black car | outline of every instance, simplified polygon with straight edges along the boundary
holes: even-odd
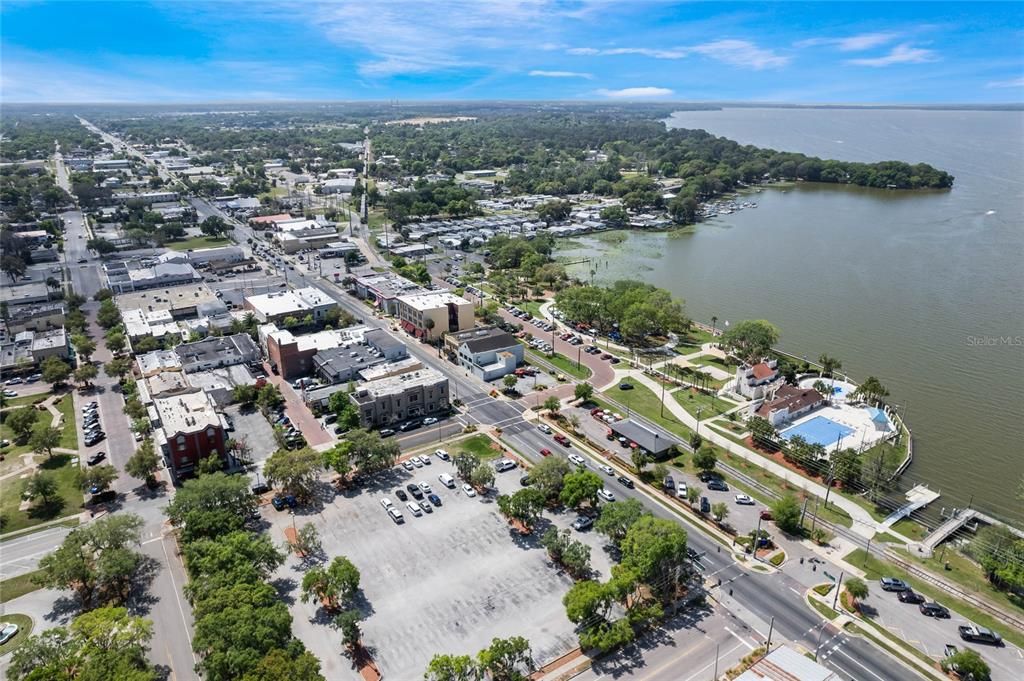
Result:
[[[673,477],[670,475],[664,477],[663,483],[663,487],[665,491],[674,493],[676,489]]]
[[[710,502],[706,496],[702,496],[700,500],[700,512],[705,514],[710,512],[711,508]]]
[[[396,489],[395,492],[396,497],[402,501],[408,501],[408,496],[404,490],[400,489]]]
[[[90,466],[96,465],[101,461],[106,458],[106,453],[102,451],[97,452],[87,459],[87,464]]]
[[[398,429],[403,432],[407,432],[419,428],[422,424],[422,422],[418,420],[413,420],[415,421],[410,421],[403,424]]]
[[[914,604],[920,604],[925,602],[924,597],[912,590],[908,589],[908,590],[898,592],[898,598],[900,602]]]
[[[87,446],[92,446],[102,441],[105,437],[105,433],[101,432],[93,436],[87,437],[84,444]]]
[[[623,382],[619,384],[619,389],[622,390],[631,390],[635,387],[630,383],[626,382]]]
[[[520,485],[524,487],[528,486],[532,483],[528,475],[523,475],[520,479]]]
[[[625,476],[619,476],[617,479],[618,482],[624,486],[631,489],[634,488],[634,484],[631,479]]]
[[[406,488],[409,492],[415,499],[419,500],[423,499],[423,493],[421,489],[417,485],[413,484],[409,484]]]
[[[271,490],[270,486],[265,483],[260,483],[255,485],[251,488],[254,495],[261,495],[266,493]]]
[[[948,609],[934,602],[929,602],[920,604],[919,607],[920,612],[926,616],[945,619],[950,618],[950,613]]]
[[[718,478],[715,478],[708,481],[707,486],[709,490],[720,491],[728,491],[728,487],[726,483],[722,480]]]

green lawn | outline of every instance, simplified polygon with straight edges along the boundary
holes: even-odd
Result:
[[[168,242],[164,245],[171,250],[182,251],[193,249],[199,249],[217,247],[230,244],[231,240],[227,238],[221,237],[198,236],[185,240]]]
[[[895,532],[907,537],[912,540],[918,541],[923,540],[928,533],[928,531],[925,527],[913,520],[908,518],[903,518],[892,525],[891,529]]]
[[[4,624],[8,623],[12,623],[19,626],[19,630],[15,636],[8,642],[0,646],[0,656],[5,655],[20,647],[30,637],[33,627],[33,621],[29,616],[22,614],[5,614],[0,619]]]
[[[527,351],[531,354],[538,358],[541,358],[557,368],[561,372],[569,376],[582,380],[588,379],[591,375],[590,369],[586,365],[581,364],[577,367],[575,359],[571,360],[560,354],[548,355]]]
[[[73,396],[70,393],[57,402],[56,407],[62,413],[61,448],[76,450],[78,449],[78,443]]]
[[[13,577],[0,581],[0,603],[4,603],[41,588],[31,581],[33,577],[41,572],[37,570]]]
[[[689,442],[693,432],[666,409],[662,415],[661,402],[659,396],[640,383],[625,379],[624,381],[635,386],[630,390],[621,390],[619,387],[623,381],[605,393],[608,398],[616,400],[630,411],[636,411],[663,428],[676,435],[685,442]],[[614,411],[622,411],[619,407]]]
[[[839,616],[839,613],[830,607],[812,598],[808,598],[807,600],[813,608],[828,620],[832,620]]]
[[[677,351],[684,350],[691,352],[699,348],[705,343],[712,342],[713,336],[708,332],[694,328],[684,334],[680,334],[678,342],[676,346]],[[681,354],[690,354],[687,352],[681,352]]]
[[[718,357],[710,355],[699,355],[701,356],[685,360],[693,365],[702,366],[710,366],[732,373],[735,371],[735,366]]]
[[[535,317],[541,317],[540,307],[545,301],[539,302],[531,300],[523,301],[516,303],[516,307],[525,311],[528,312]]]
[[[701,409],[699,418],[706,419],[716,415],[720,415],[737,406],[735,403],[723,399],[711,394],[698,390],[684,387],[672,393],[673,398],[690,414],[697,417],[697,411]]]
[[[1024,647],[1024,631],[1019,631],[1007,625],[1002,621],[955,598],[945,591],[909,575],[899,567],[865,554],[864,549],[856,549],[845,556],[844,560],[851,564],[864,570],[868,580],[876,580],[883,576],[890,576],[903,579],[914,589],[931,600],[936,600],[952,610],[981,626],[989,628],[1001,634],[1004,639],[1019,647]]]
[[[78,513],[83,502],[83,494],[77,483],[78,464],[71,464],[71,455],[55,454],[51,459],[42,461],[40,469],[54,474],[58,484],[58,498],[45,506],[36,503],[25,512],[18,509],[28,478],[18,479],[4,486],[3,494],[0,498],[0,515],[3,521],[2,531],[6,533],[23,529],[68,515]]]
[[[489,460],[501,457],[501,452],[494,448],[495,442],[489,436],[482,434],[478,434],[457,443],[456,449],[460,452],[465,451],[473,454],[482,460]]]
[[[5,404],[8,407],[17,407],[32,404],[37,404],[43,401],[49,397],[51,393],[47,392],[34,395],[30,395],[14,398],[7,398]]]

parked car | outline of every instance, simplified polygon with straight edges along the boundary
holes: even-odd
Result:
[[[104,459],[106,458],[106,451],[100,451],[95,453],[87,459],[87,464],[90,466],[96,465]]]
[[[685,481],[681,481],[677,484],[676,497],[682,499],[688,499],[688,489],[687,485]]]
[[[710,512],[711,508],[710,502],[707,496],[702,496],[700,500],[700,512],[705,514]]]
[[[881,587],[883,591],[887,591],[900,592],[909,590],[910,588],[904,581],[896,578],[888,577],[882,577],[879,581]]]
[[[282,496],[275,496],[272,500],[272,504],[276,511],[281,511],[286,508],[286,504]]]
[[[898,599],[900,602],[914,604],[921,604],[925,602],[924,597],[910,589],[898,592]]]
[[[724,481],[719,478],[714,478],[707,483],[708,490],[719,491],[728,491],[728,485]]]
[[[265,483],[259,483],[252,486],[251,490],[254,495],[261,495],[266,493],[270,491],[271,489],[269,485]]]
[[[526,487],[530,485],[531,483],[531,479],[530,481],[529,475],[522,475],[519,481],[521,486]]]
[[[392,501],[389,498],[385,497],[380,499],[381,506],[385,509],[389,509],[393,507]]]
[[[394,491],[395,496],[401,501],[408,501],[408,496],[405,491],[399,488]]]
[[[421,481],[417,484],[419,488],[423,493],[428,494],[432,492],[432,488],[430,486],[426,481]]]
[[[631,383],[627,382],[621,382],[619,385],[619,389],[622,390],[632,390],[634,387]]]
[[[464,493],[465,493],[467,497],[476,497],[476,492],[472,486],[467,483],[462,485],[462,489]]]
[[[442,449],[435,450],[435,456],[445,461],[450,461],[450,456],[446,450]]]
[[[415,467],[411,461],[407,460],[402,462],[402,467],[406,469],[407,470],[411,471],[415,469]]]
[[[594,523],[594,518],[590,516],[579,516],[572,524],[573,528],[578,531],[583,531],[590,528]]]
[[[745,494],[738,494],[734,497],[736,503],[740,505],[754,505],[755,503],[752,498]]]
[[[424,418],[422,424],[425,426],[436,424],[439,420],[435,417],[426,417],[428,418]]]
[[[388,514],[396,524],[400,524],[404,522],[404,517],[400,510],[393,507],[388,509]]]
[[[762,521],[773,521],[773,516],[772,512],[768,509],[764,509],[760,512],[759,516]]]
[[[432,493],[427,495],[427,499],[435,506],[441,506],[442,504],[441,498],[436,494]]]
[[[989,629],[975,625],[959,625],[958,632],[962,640],[979,643],[983,643],[998,646],[1004,645],[1001,637],[998,633],[994,632]]]
[[[388,437],[394,435],[396,431],[394,429],[386,428],[379,431],[379,435],[382,437]]]
[[[666,475],[663,481],[663,488],[665,491],[670,493],[675,491],[675,483],[673,477],[670,475]]]
[[[919,605],[919,611],[926,616],[945,619],[950,618],[950,613],[948,609],[935,602],[927,602]]]
[[[409,460],[416,468],[420,468],[424,465],[419,456],[412,456]]]

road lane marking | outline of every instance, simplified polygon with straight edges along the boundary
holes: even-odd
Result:
[[[866,672],[880,681],[887,681],[882,677],[878,676],[859,661],[849,655],[843,650],[839,650],[838,653],[855,664],[861,668]]]
[[[686,678],[684,681],[691,681],[700,677],[704,678],[704,672],[716,663],[709,663],[698,670],[692,675]],[[724,653],[724,657],[733,653],[736,649],[740,647],[740,643],[735,645]],[[723,655],[719,654],[720,659]],[[741,640],[741,643],[746,643]]]
[[[724,630],[739,641],[744,645],[750,650],[754,650],[755,646],[751,644],[744,639],[726,626]]]
[[[195,653],[192,649],[192,641],[190,633],[188,629],[188,621],[183,609],[176,581],[173,574],[173,571],[169,556],[167,552],[166,543],[162,542],[161,547],[164,554],[170,580],[174,589],[175,599],[181,616],[185,634],[189,644],[189,648],[193,658],[194,662],[198,662]]]

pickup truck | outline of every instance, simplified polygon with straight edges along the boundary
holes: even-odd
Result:
[[[985,643],[997,646],[1002,646],[1003,642],[1000,635],[988,629],[974,625],[960,625],[957,629],[962,640],[980,643]]]

